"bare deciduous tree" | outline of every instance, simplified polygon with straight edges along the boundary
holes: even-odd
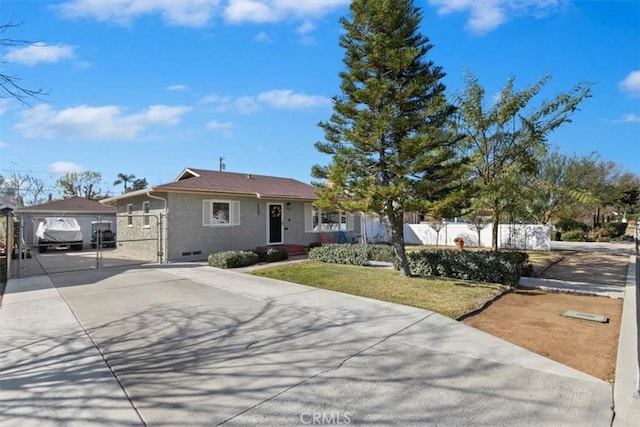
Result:
[[[30,98],[36,98],[49,94],[42,89],[31,89],[26,87],[21,84],[21,78],[17,75],[0,72],[0,98],[14,98],[23,104],[27,105]],[[5,48],[14,46],[33,45],[35,42],[24,40],[5,38],[0,36],[0,48]],[[19,27],[23,23],[17,23],[9,22],[4,24],[0,25],[0,35],[4,35],[5,32],[14,28]],[[2,61],[1,63],[5,63],[8,61]]]

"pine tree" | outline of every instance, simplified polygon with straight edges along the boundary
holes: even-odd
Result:
[[[353,0],[350,9],[350,17],[339,20],[346,31],[340,38],[340,45],[345,51],[344,62],[345,70],[340,73],[342,94],[333,98],[333,113],[329,121],[318,124],[325,131],[325,141],[315,143],[317,151],[333,156],[329,166],[313,166],[312,175],[323,180],[319,185],[320,205],[336,207],[342,210],[375,213],[389,219],[392,240],[402,275],[409,276],[410,272],[404,248],[403,219],[405,211],[441,209],[453,200],[461,167],[456,155],[456,145],[460,138],[447,129],[456,108],[447,102],[444,84],[440,81],[445,75],[441,68],[425,57],[432,47],[428,38],[418,32],[423,13],[409,0]]]

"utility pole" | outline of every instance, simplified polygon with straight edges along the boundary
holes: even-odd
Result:
[[[223,162],[225,158],[221,156],[220,158],[219,156],[219,171],[224,171],[226,167],[226,164]]]

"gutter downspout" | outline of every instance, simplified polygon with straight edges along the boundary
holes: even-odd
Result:
[[[159,247],[157,253],[159,259],[159,263],[166,262],[166,258],[168,250],[169,249],[164,247],[168,241],[167,236],[163,239],[163,224],[162,213],[158,219]],[[167,199],[159,196],[152,195],[150,191],[147,191],[146,195],[150,198],[163,201],[164,205],[164,215],[166,219],[168,212],[167,203]]]

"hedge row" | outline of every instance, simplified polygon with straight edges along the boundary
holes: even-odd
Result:
[[[285,248],[267,247],[258,247],[253,251],[257,254],[259,258],[259,262],[266,262],[268,263],[282,261],[288,259],[288,254]]]
[[[468,280],[503,284],[515,287],[523,274],[531,275],[532,266],[528,262],[528,254],[521,252],[515,252],[481,251],[477,252],[450,250],[424,250],[406,253],[412,275],[422,276],[438,276]],[[369,264],[371,260],[383,261],[396,263],[394,250],[391,246],[381,245],[362,245],[328,244],[320,247],[312,248],[309,253],[309,259],[316,261],[340,264],[346,264],[364,266]]]
[[[524,268],[529,269],[528,254],[520,252],[480,251],[476,252],[470,251],[438,250],[423,250],[407,253],[411,274],[425,276],[439,276],[459,279],[503,284],[514,287],[518,284]]]
[[[340,264],[357,265],[362,266],[369,265],[371,261],[395,262],[395,255],[392,247],[387,245],[343,244],[326,244],[318,247],[311,248],[308,255],[308,258],[315,261]]]
[[[236,268],[248,266],[263,262],[271,263],[288,259],[288,253],[284,248],[264,247],[257,247],[256,249],[244,251],[229,251],[214,253],[208,256],[208,265],[220,268]]]
[[[208,258],[208,265],[214,267],[226,269],[227,268],[238,268],[253,265],[259,262],[259,257],[254,251],[226,251],[211,254]]]

